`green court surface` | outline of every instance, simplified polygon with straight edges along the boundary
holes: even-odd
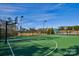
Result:
[[[79,36],[69,35],[41,35],[39,36],[23,36],[11,38],[8,39],[12,49],[15,56],[63,56],[61,55],[66,56],[66,55],[70,56],[75,55],[73,56],[78,55],[79,55]],[[0,56],[12,56],[11,50],[10,49],[8,45],[9,44],[4,44],[4,42],[0,42]]]

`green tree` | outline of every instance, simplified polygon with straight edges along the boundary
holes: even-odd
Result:
[[[48,28],[47,30],[47,34],[55,34],[54,30],[52,29],[54,28]]]
[[[58,30],[64,30],[64,27],[62,26],[58,28],[60,29]]]
[[[67,30],[66,28],[67,34],[71,33],[72,27],[73,26],[67,26]]]
[[[79,27],[79,26],[74,26],[74,30],[78,31],[77,32],[78,35]]]

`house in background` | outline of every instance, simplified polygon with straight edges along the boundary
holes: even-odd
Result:
[[[60,28],[59,26],[58,33],[59,34],[79,34],[79,26],[61,26]]]

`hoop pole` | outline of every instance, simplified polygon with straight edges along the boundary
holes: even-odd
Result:
[[[7,29],[8,21],[6,21],[6,25],[5,36],[5,44],[8,44],[11,52],[14,57],[14,53],[9,42],[7,38],[8,36],[8,30],[7,32],[8,27]]]
[[[8,22],[6,20],[5,29],[5,44],[7,44],[7,26]]]

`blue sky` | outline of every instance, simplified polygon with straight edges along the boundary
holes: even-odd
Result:
[[[9,16],[13,18],[17,16],[20,17],[20,16],[24,16],[22,23],[23,23],[22,26],[22,27],[29,28],[27,27],[39,28],[43,26],[43,21],[46,20],[48,21],[45,23],[45,27],[52,27],[56,28],[60,26],[66,26],[79,25],[79,4],[75,3],[74,5],[74,3],[72,4],[68,3],[70,4],[62,3],[43,3],[45,4],[41,3],[34,4],[32,3],[27,3],[29,4],[25,3],[27,4],[21,3],[13,3],[15,4],[10,3],[6,3],[4,4],[0,4],[0,18],[9,17]]]

